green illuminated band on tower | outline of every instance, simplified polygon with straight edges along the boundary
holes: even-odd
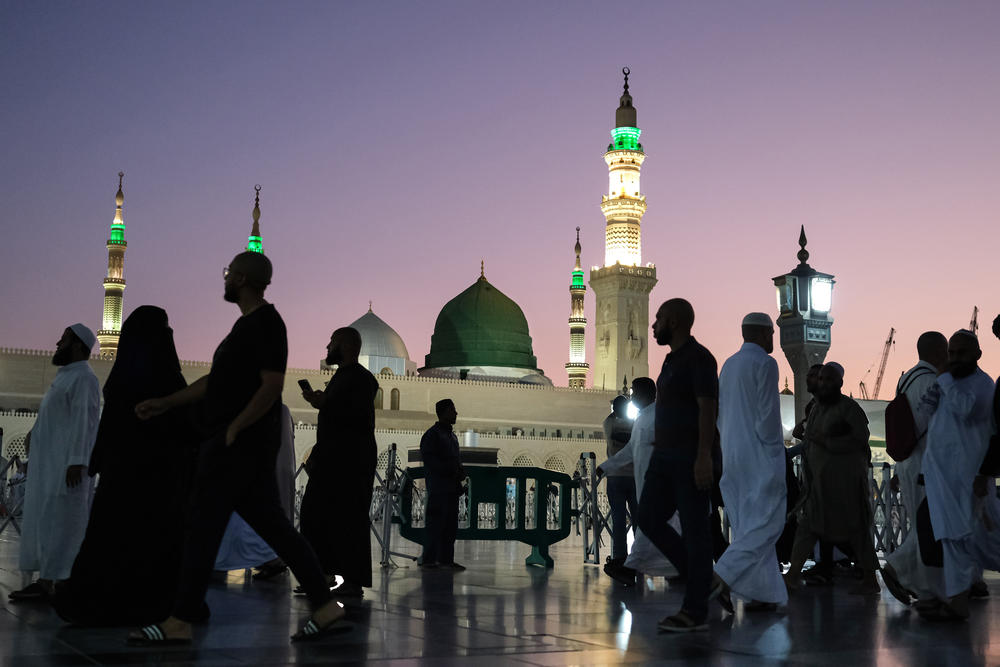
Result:
[[[263,254],[262,237],[252,235],[248,237],[247,251],[255,252]]]
[[[124,230],[125,232],[124,224],[118,223],[113,223],[111,227],[109,239],[111,241],[124,241]]]
[[[584,274],[582,270],[574,270],[572,273],[572,278],[571,289],[585,289],[585,285],[583,281]]]
[[[636,127],[617,127],[611,130],[611,135],[613,140],[609,150],[634,150],[641,151],[642,147],[638,140],[642,131]]]

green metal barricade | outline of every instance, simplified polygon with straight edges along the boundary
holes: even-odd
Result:
[[[466,466],[468,492],[460,498],[460,513],[457,539],[472,540],[507,540],[518,541],[532,546],[532,551],[525,561],[526,565],[553,567],[554,563],[549,553],[549,546],[567,537],[570,533],[571,521],[578,511],[571,508],[572,494],[577,482],[564,473],[533,467],[490,467]],[[423,545],[426,530],[423,522],[426,494],[421,492],[424,470],[421,466],[405,470],[410,482],[401,495],[401,520],[400,534],[407,539]]]

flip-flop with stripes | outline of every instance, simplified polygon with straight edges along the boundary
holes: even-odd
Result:
[[[348,624],[342,623],[343,616],[342,616],[324,626],[320,626],[311,618],[306,622],[298,632],[291,636],[291,642],[315,641],[327,636],[344,633],[350,630],[352,626]]]
[[[168,637],[157,623],[143,627],[129,634],[127,641],[128,644],[134,646],[186,645],[191,643],[191,638]]]

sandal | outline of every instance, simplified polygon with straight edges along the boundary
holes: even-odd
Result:
[[[708,623],[704,621],[697,623],[686,611],[682,610],[675,615],[666,617],[659,622],[657,628],[662,631],[677,633],[689,633],[693,632],[704,631],[708,629]]]
[[[150,624],[130,633],[127,638],[127,644],[133,646],[174,645],[186,645],[191,643],[191,638],[173,637],[166,636],[161,627],[157,624]]]
[[[322,626],[311,617],[291,638],[291,642],[314,641],[329,635],[345,632],[351,629],[351,625],[341,624],[337,624],[344,619],[346,612],[341,604],[337,603],[338,608],[332,619]]]

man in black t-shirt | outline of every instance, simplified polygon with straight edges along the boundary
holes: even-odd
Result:
[[[712,451],[715,438],[718,401],[717,363],[711,353],[694,339],[690,332],[694,321],[694,309],[685,299],[670,299],[659,308],[652,329],[657,344],[670,346],[657,382],[654,452],[647,471],[639,509],[639,524],[642,531],[688,580],[681,611],[661,620],[658,625],[661,630],[673,632],[689,632],[707,629],[707,617],[712,579],[712,541],[710,529],[711,494],[714,478]],[[681,536],[666,522],[675,511],[680,515]]]
[[[146,400],[135,406],[139,419],[147,419],[179,406],[199,402],[207,439],[201,445],[172,616],[162,622],[141,628],[128,636],[131,644],[189,643],[191,639],[191,623],[204,617],[204,599],[218,548],[231,514],[236,511],[291,569],[307,593],[314,614],[292,640],[317,638],[327,632],[345,613],[333,599],[316,556],[304,538],[296,532],[281,506],[275,473],[276,458],[280,445],[280,406],[287,356],[286,327],[274,307],[262,297],[271,277],[271,262],[262,254],[247,251],[236,256],[224,272],[225,300],[238,305],[242,314],[214,354],[210,373],[187,387],[164,398]]]

